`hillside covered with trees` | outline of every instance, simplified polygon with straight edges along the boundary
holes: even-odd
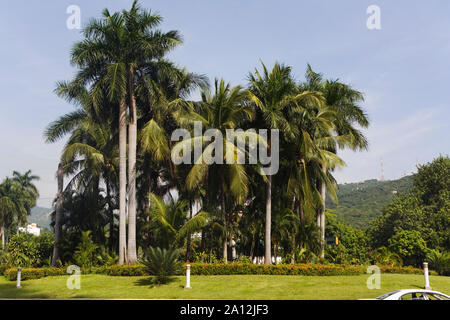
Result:
[[[349,225],[363,229],[367,228],[370,222],[382,214],[382,209],[391,202],[395,197],[407,193],[413,185],[413,176],[406,176],[400,179],[388,181],[380,181],[375,179],[357,183],[339,184],[337,194],[339,200],[337,205],[333,203],[329,197],[327,197],[326,207],[334,210],[338,219]]]

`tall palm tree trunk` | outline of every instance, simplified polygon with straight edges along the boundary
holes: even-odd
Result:
[[[265,255],[264,264],[269,265],[271,264],[271,195],[272,177],[270,174],[268,177],[268,182],[266,186],[266,209],[265,230]]]
[[[109,218],[109,247],[111,252],[114,252],[114,247],[113,236],[112,236],[114,228],[114,215],[111,200],[111,194],[109,180],[108,178],[105,179],[106,189],[106,197],[108,206]]]
[[[149,173],[147,177],[148,183],[148,192],[146,197],[145,206],[145,219],[147,224],[151,223],[150,222],[150,218],[151,198],[152,187],[151,180],[151,174]],[[148,229],[145,233],[145,239],[143,247],[144,253],[145,251],[146,253],[150,243],[150,232]]]
[[[292,251],[291,256],[291,264],[295,264],[295,249],[296,245],[295,240],[295,234],[293,234],[291,238]]]
[[[299,209],[299,215],[300,221],[303,225],[305,222],[305,215],[303,205],[302,199],[299,199],[298,203]]]
[[[228,242],[230,250],[230,260],[233,261],[234,259],[234,254],[233,256],[234,251],[233,246],[233,237],[232,226],[230,225],[229,238]]]
[[[134,75],[132,66],[129,66],[128,83],[128,88],[130,100],[130,110],[129,133],[129,139],[128,146],[129,150],[128,167],[128,180],[129,186],[128,201],[128,259],[129,263],[133,263],[137,262],[136,247],[136,158],[137,136],[137,119],[136,102],[133,90],[133,82]]]
[[[254,252],[256,243],[256,239],[255,238],[256,232],[253,232],[252,234],[252,238],[250,251],[250,255],[251,263],[253,263],[254,255],[255,257]]]
[[[119,264],[124,264],[126,257],[126,188],[127,180],[126,175],[126,149],[127,145],[126,138],[127,134],[126,119],[126,108],[125,99],[122,99],[120,103],[119,118]]]
[[[222,242],[223,248],[223,259],[224,263],[227,263],[228,254],[227,251],[227,240],[228,242],[227,235],[227,221],[225,203],[225,197],[224,192],[222,187],[221,194],[221,203],[224,226],[223,243]],[[224,183],[224,178],[222,173],[222,186],[225,184]]]
[[[52,262],[51,261],[52,266],[56,267],[60,258],[59,251],[59,247],[61,239],[61,224],[62,210],[63,194],[62,196],[63,190],[63,179],[64,175],[61,162],[59,163],[57,173],[57,200],[55,208],[55,240],[53,249]]]
[[[5,228],[3,223],[0,228],[1,237],[2,245],[2,249],[4,249],[5,245]]]
[[[223,262],[226,263],[227,263],[228,259],[227,248],[228,239],[227,241],[226,228],[224,233],[222,245],[223,249]]]
[[[187,236],[186,247],[186,259],[189,260],[191,259],[191,235],[189,232]],[[190,198],[189,203],[189,220],[192,219],[193,213],[192,205],[192,201]]]
[[[321,184],[321,195],[322,205],[320,215],[320,225],[321,245],[321,253],[319,257],[324,258],[325,235],[325,210],[326,190],[326,185],[323,181]],[[322,170],[325,175],[327,171],[326,166],[322,166]]]

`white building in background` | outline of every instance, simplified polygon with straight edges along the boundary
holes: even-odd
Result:
[[[27,233],[32,234],[35,236],[40,236],[40,232],[41,230],[37,225],[36,223],[28,224],[26,228],[22,227],[20,227],[18,228],[19,232],[23,232]]]

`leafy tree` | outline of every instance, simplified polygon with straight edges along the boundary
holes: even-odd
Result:
[[[44,233],[39,236],[35,236],[31,234],[24,233],[20,233],[12,236],[5,250],[11,255],[11,266],[32,267],[40,267],[45,265],[49,265],[52,253],[53,245],[53,235],[50,233]]]
[[[337,219],[335,214],[327,210],[326,215],[326,221],[328,221],[326,228],[326,237],[338,237],[338,245],[327,245],[325,258],[331,261],[338,263],[363,264],[367,262],[369,258],[369,239],[364,231],[347,225]]]
[[[392,237],[388,240],[389,246],[389,250],[394,253],[398,254],[402,259],[405,264],[410,265],[414,265],[420,267],[422,263],[427,255],[428,251],[426,244],[421,235],[420,232],[416,231],[403,230]]]

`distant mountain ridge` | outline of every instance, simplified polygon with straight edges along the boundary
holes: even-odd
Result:
[[[368,228],[370,221],[381,215],[383,207],[390,203],[395,196],[407,193],[413,185],[413,175],[409,175],[397,180],[381,181],[373,179],[358,183],[339,184],[339,189],[337,193],[339,201],[338,205],[333,204],[330,198],[327,197],[326,207],[334,210],[340,220],[350,225],[361,228]]]
[[[53,210],[50,208],[45,208],[36,206],[32,208],[30,217],[29,215],[28,218],[28,222],[29,224],[34,223],[36,223],[39,227],[47,229],[50,229],[51,217],[50,219],[49,213]]]

